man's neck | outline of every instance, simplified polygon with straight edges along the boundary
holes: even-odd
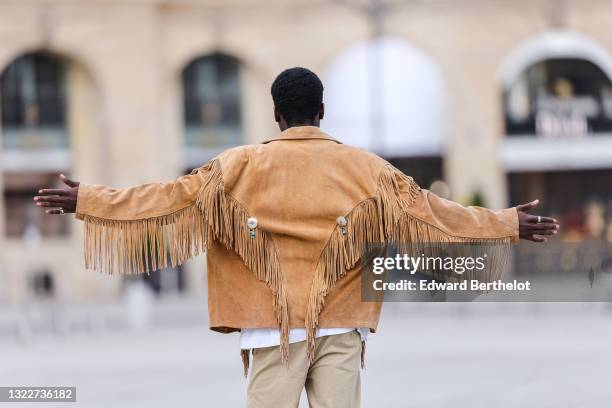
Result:
[[[280,127],[280,131],[284,131],[290,128],[297,127],[308,126],[319,127],[320,125],[318,121],[308,121],[306,122],[290,124],[285,124],[281,126]]]

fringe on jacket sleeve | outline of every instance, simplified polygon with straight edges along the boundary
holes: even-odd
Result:
[[[428,191],[420,188],[413,179],[388,164],[381,169],[375,196],[361,202],[346,215],[347,223],[345,228],[335,228],[322,252],[317,264],[310,293],[306,321],[308,333],[308,353],[310,360],[314,360],[315,338],[319,315],[323,309],[325,298],[337,281],[360,263],[365,246],[370,243],[384,243],[398,245],[401,251],[402,245],[407,245],[413,250],[418,247],[419,253],[436,254],[453,247],[448,243],[461,243],[481,245],[488,245],[492,259],[488,269],[480,278],[484,281],[494,279],[501,275],[506,266],[510,243],[518,240],[518,220],[516,210],[512,208],[497,212],[479,207],[464,207],[454,202],[443,199]],[[462,278],[470,278],[467,274]]]
[[[218,159],[214,159],[206,165],[173,182],[146,184],[126,189],[117,190],[104,186],[80,185],[77,203],[77,217],[85,222],[85,268],[111,273],[115,271],[126,274],[150,271],[180,264],[203,251],[213,241],[219,242],[235,252],[260,281],[264,281],[271,290],[276,317],[281,336],[281,356],[284,363],[288,363],[288,344],[289,322],[287,300],[278,254],[271,236],[265,231],[260,231],[254,240],[249,237],[247,226],[249,215],[245,208],[225,192],[222,169]]]
[[[213,176],[212,171],[212,162],[196,170],[171,182],[144,184],[124,189],[117,189],[100,185],[80,184],[77,202],[76,217],[85,222],[85,235],[84,248],[86,268],[111,273],[116,272],[124,274],[143,273],[181,264],[190,258],[197,255],[205,248],[205,225],[203,217],[196,204],[197,197]]]

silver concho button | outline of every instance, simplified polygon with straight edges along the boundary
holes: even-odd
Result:
[[[247,225],[249,229],[254,229],[257,227],[258,223],[257,219],[253,217],[249,217],[247,221]]]
[[[343,227],[347,225],[347,221],[345,217],[343,216],[339,216],[336,221],[339,226]]]

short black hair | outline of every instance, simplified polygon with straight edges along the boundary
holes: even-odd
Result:
[[[308,69],[300,67],[294,67],[282,71],[276,78],[272,84],[271,88],[271,92],[275,108],[285,120],[289,124],[298,124],[305,123],[312,120],[318,114],[323,98],[323,84],[317,75]]]

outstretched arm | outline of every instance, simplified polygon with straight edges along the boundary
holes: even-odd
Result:
[[[34,199],[37,206],[44,208],[48,214],[60,214],[75,213],[77,218],[85,222],[85,267],[110,272],[117,271],[124,273],[144,272],[182,263],[203,250],[205,226],[198,202],[198,197],[203,189],[216,189],[221,181],[220,174],[210,163],[188,174],[170,182],[144,184],[124,189],[117,189],[101,185],[82,184],[60,175],[60,179],[67,187],[54,189],[42,189]]]
[[[39,190],[39,195],[34,198],[37,206],[45,208],[48,214],[59,214],[76,213],[78,219],[84,219],[90,217],[112,220],[134,221],[154,218],[168,215],[190,206],[195,203],[197,193],[201,187],[203,179],[197,170],[192,173],[169,182],[148,183],[124,189],[118,189],[102,185],[84,184],[69,179],[62,174],[58,177],[67,186],[64,188]]]
[[[422,198],[420,207],[417,199],[415,214],[419,214],[430,219],[436,225],[444,229],[450,234],[458,237],[491,239],[509,237],[512,243],[522,239],[537,242],[546,242],[549,237],[557,233],[559,226],[555,219],[542,216],[528,214],[539,204],[539,200],[498,211],[476,206],[470,206],[466,207],[459,204],[439,197],[427,190],[422,190]]]
[[[419,243],[433,254],[443,248],[457,252],[461,257],[472,248],[490,254],[490,260],[486,271],[463,274],[462,278],[468,279],[475,278],[482,281],[490,281],[501,277],[505,269],[509,253],[509,244],[524,239],[536,242],[545,242],[548,236],[555,235],[559,227],[555,219],[528,214],[538,204],[538,200],[512,208],[497,211],[477,206],[464,206],[452,201],[444,199],[427,190],[420,188],[413,179],[390,166],[383,175],[383,186],[387,186],[384,190],[393,185],[393,192],[398,192],[399,204],[397,209],[392,204],[381,209],[392,220],[387,227],[387,232],[396,243]],[[469,246],[449,246],[444,243],[467,243]]]
[[[557,233],[559,226],[555,219],[528,213],[539,204],[539,200],[498,211],[491,210],[487,208],[472,206],[466,207],[457,203],[440,197],[428,190],[419,188],[411,177],[406,176],[398,170],[393,169],[393,176],[399,192],[405,203],[404,210],[410,216],[421,221],[440,233],[435,235],[454,241],[469,240],[499,240],[515,242],[521,239],[530,240],[536,242],[545,242],[548,237]]]

